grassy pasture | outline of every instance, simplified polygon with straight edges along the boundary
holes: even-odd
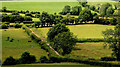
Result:
[[[31,54],[36,56],[37,59],[41,58],[39,57],[42,56],[47,56],[47,55],[46,51],[45,51],[39,47],[39,46],[36,42],[32,41],[33,42],[27,42],[32,40],[31,39],[26,33],[26,32],[23,31],[25,30],[19,29],[6,29],[6,31],[4,30],[2,30],[2,58],[3,62],[8,56],[13,56],[15,58],[19,58],[23,52],[27,51],[31,53]],[[9,37],[11,38],[9,39],[13,38],[14,39],[13,42],[7,41],[6,41],[8,36]]]
[[[77,49],[75,50],[74,50],[70,53],[73,55],[81,56],[84,57],[91,58],[100,59],[102,57],[107,57],[111,56],[112,50],[107,47],[107,48],[102,47],[104,46],[104,43],[100,42],[98,43],[77,43],[75,47]]]
[[[106,25],[92,24],[85,24],[83,25],[70,25],[66,26],[70,29],[70,31],[74,33],[74,35],[75,35],[79,38],[103,38],[102,34],[102,30],[103,31],[107,29],[111,29],[109,28],[113,29],[115,27],[113,26]],[[42,37],[43,35],[46,39],[47,35],[46,35],[48,31],[50,28],[50,27],[46,28],[42,28],[34,29],[36,28],[33,29],[35,33],[36,32],[40,37],[41,35],[42,33]],[[40,33],[41,33],[41,34],[40,35]]]
[[[86,64],[74,63],[40,63],[36,64],[28,64],[16,65],[12,66],[14,65],[10,66],[1,66],[4,67],[74,67],[72,66],[79,67],[102,67],[100,66],[94,66]]]
[[[36,11],[42,12],[45,11],[49,13],[55,13],[56,12],[57,13],[61,11],[64,7],[65,5],[76,6],[80,4],[77,2],[2,2],[2,6],[5,7],[7,7],[7,9],[12,10],[23,10]]]

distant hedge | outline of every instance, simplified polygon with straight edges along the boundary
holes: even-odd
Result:
[[[87,39],[83,38],[85,39],[78,39],[77,43],[78,42],[104,42],[106,40],[102,39],[99,39],[95,38],[97,39],[93,38],[85,38]]]

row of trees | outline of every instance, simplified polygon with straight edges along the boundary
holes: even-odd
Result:
[[[102,4],[102,6],[100,8],[99,13],[103,16],[107,15],[108,16],[113,14],[114,12],[113,6],[109,3],[104,3],[106,4]]]
[[[25,17],[18,15],[9,15],[3,14],[2,17],[2,22],[8,22],[13,23],[17,21],[21,22],[26,21],[32,21],[32,18],[30,17]]]
[[[62,12],[58,13],[64,15],[66,15],[68,13],[70,13],[72,15],[80,15],[78,14],[82,11],[82,7],[80,6],[78,6],[72,7],[72,11],[71,8],[69,5],[67,5],[63,8]]]

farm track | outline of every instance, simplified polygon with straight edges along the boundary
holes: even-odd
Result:
[[[41,42],[45,42],[45,38],[43,36],[41,37],[35,33],[32,29],[30,29],[32,32],[34,34],[39,38],[43,41]],[[52,51],[53,50],[56,54],[56,55],[60,56],[60,54],[51,47],[49,43],[46,43],[46,45],[48,45]],[[42,35],[42,34],[41,33],[41,35]]]

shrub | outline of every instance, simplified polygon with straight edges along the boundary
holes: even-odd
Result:
[[[6,59],[3,63],[3,65],[13,65],[17,64],[16,60],[11,56],[7,58]]]
[[[24,17],[24,21],[32,21],[32,18],[30,17]]]
[[[17,12],[13,12],[12,15],[19,15],[19,13]]]
[[[25,16],[28,16],[33,17],[32,14],[28,13],[26,13]]]
[[[21,25],[19,23],[15,23],[14,27],[17,28],[21,28]]]
[[[48,60],[46,56],[41,56],[40,59],[40,63],[44,63],[48,62]]]
[[[36,62],[36,57],[32,55],[31,56],[29,52],[24,52],[21,56],[21,58],[19,60],[20,63],[24,64],[28,64]]]
[[[101,61],[115,61],[116,59],[117,58],[109,57],[101,57]]]
[[[8,25],[4,23],[1,25],[2,30],[3,29],[8,29]]]

